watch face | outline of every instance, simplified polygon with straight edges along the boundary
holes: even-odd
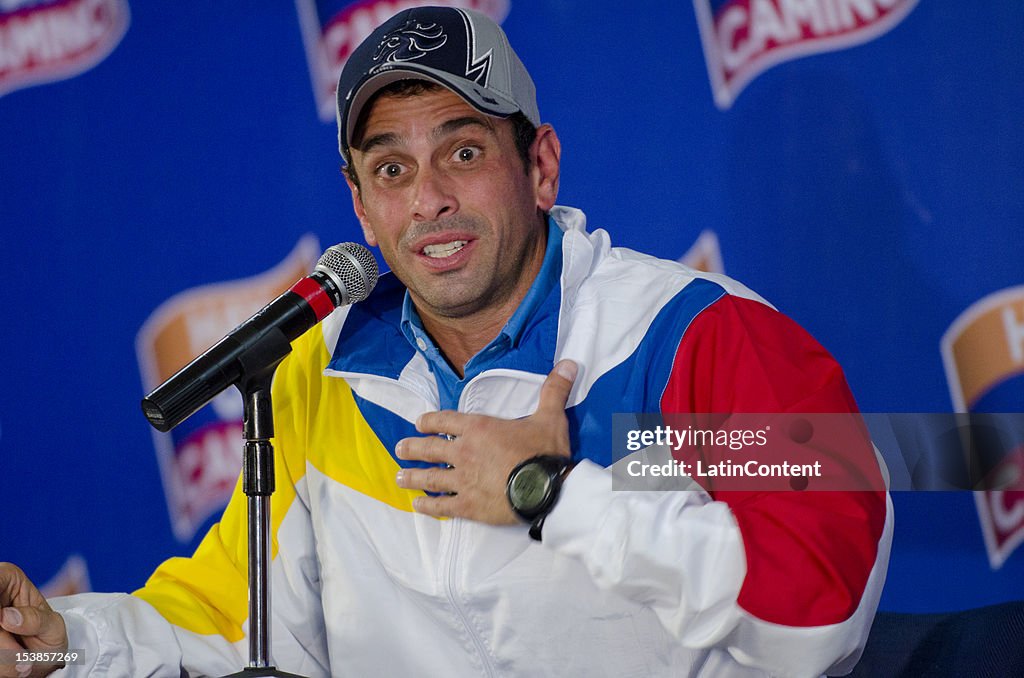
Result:
[[[513,506],[523,512],[531,512],[542,508],[547,497],[552,482],[549,472],[539,464],[528,464],[520,469],[515,475],[509,485],[509,498]]]

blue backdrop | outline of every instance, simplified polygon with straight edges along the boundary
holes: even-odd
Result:
[[[362,239],[339,168],[328,90],[340,61],[372,24],[406,2],[214,3],[8,0],[0,3],[0,309],[0,476],[4,480],[0,559],[16,561],[51,591],[135,589],[162,558],[192,551],[238,468],[236,405],[227,400],[203,415],[186,435],[156,436],[137,406],[146,389],[268,299],[327,244]],[[746,283],[810,330],[842,363],[862,409],[871,412],[1024,411],[1024,49],[1024,4],[1018,1],[878,0],[633,2],[542,0],[466,0],[500,20],[537,83],[541,116],[558,130],[564,148],[561,203],[585,208],[592,228],[606,228],[617,243],[726,272]],[[996,493],[896,493],[896,536],[882,608],[907,611],[956,609],[1024,596],[1024,510],[1024,451],[1008,462],[1012,485]]]

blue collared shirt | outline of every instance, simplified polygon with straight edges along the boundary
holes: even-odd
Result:
[[[554,288],[558,286],[561,273],[561,250],[563,232],[549,217],[546,249],[542,267],[523,300],[496,337],[468,361],[465,367],[465,376],[460,379],[427,333],[407,291],[404,297],[400,327],[402,332],[411,345],[424,356],[435,378],[438,388],[440,409],[457,409],[463,388],[475,376],[496,365],[509,351],[517,345],[524,329]]]

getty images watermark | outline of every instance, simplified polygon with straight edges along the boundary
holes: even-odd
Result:
[[[967,490],[1013,489],[1024,486],[1021,461],[1024,456],[1024,414],[879,413],[637,414],[613,415],[613,488],[621,490],[792,491]]]

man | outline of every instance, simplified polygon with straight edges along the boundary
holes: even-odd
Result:
[[[355,210],[369,244],[378,247],[391,269],[366,302],[336,311],[321,328],[300,338],[274,380],[278,488],[273,498],[273,658],[278,668],[307,675],[635,675],[809,675],[848,670],[860,655],[884,579],[892,524],[886,492],[613,491],[611,424],[613,412],[855,412],[855,406],[836,362],[802,330],[736,282],[611,246],[604,231],[586,233],[582,212],[557,206],[560,146],[552,126],[540,122],[532,81],[498,26],[479,14],[445,7],[403,11],[380,27],[352,54],[339,83],[339,140]],[[51,601],[53,611],[17,569],[0,569],[5,647],[80,648],[93,670],[112,675],[227,674],[244,662],[247,624],[244,498],[238,493],[192,558],[166,561],[141,591],[128,595],[90,594]]]

